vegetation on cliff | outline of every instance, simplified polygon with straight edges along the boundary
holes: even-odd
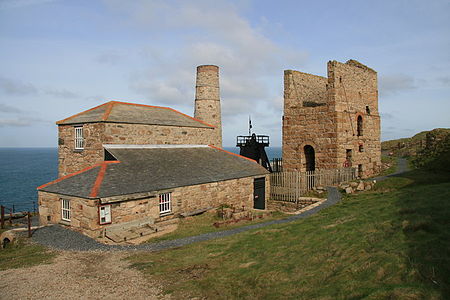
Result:
[[[424,168],[430,170],[450,170],[450,129],[444,128],[440,128],[429,131],[421,132],[410,138],[404,138],[382,142],[382,151],[398,156],[408,157],[415,168]]]

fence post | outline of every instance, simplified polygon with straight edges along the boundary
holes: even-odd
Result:
[[[13,216],[12,209],[10,209],[10,213],[9,224],[12,225],[12,220]]]
[[[2,204],[0,207],[0,223],[1,229],[4,229],[4,212],[5,214],[4,210],[5,208]]]
[[[32,237],[31,236],[31,213],[29,212],[27,213],[28,221],[28,238]]]

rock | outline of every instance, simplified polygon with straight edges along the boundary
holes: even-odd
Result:
[[[369,182],[368,181],[365,185],[365,190],[371,190],[372,188],[372,184]]]
[[[364,182],[360,181],[356,188],[356,190],[361,191],[363,191],[365,188]]]
[[[345,188],[345,190],[346,194],[350,194],[353,193],[353,189],[350,187],[349,187]]]
[[[317,185],[316,190],[320,191],[324,191],[326,189],[322,186],[318,186]]]
[[[350,186],[353,188],[356,188],[358,185],[358,183],[356,182],[350,182]]]
[[[341,188],[345,190],[347,188],[351,186],[348,184],[341,184],[340,187]]]
[[[317,193],[320,194],[324,193],[324,191],[322,190],[317,190]]]

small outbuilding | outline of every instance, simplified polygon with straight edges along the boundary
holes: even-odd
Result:
[[[225,204],[241,208],[266,208],[266,199],[269,194],[268,171],[253,160],[226,151],[215,146],[199,145],[103,145],[105,156],[104,161],[62,177],[39,187],[38,192],[40,220],[41,224],[60,223],[95,238],[104,237],[119,241],[133,236],[143,233],[142,228],[157,232],[166,222],[183,215],[189,215]]]

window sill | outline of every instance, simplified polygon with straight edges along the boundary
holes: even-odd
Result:
[[[164,217],[169,216],[175,214],[172,212],[167,212],[165,213],[160,213],[159,217]]]
[[[60,220],[59,224],[66,225],[70,226],[71,225],[70,221],[62,220]]]

